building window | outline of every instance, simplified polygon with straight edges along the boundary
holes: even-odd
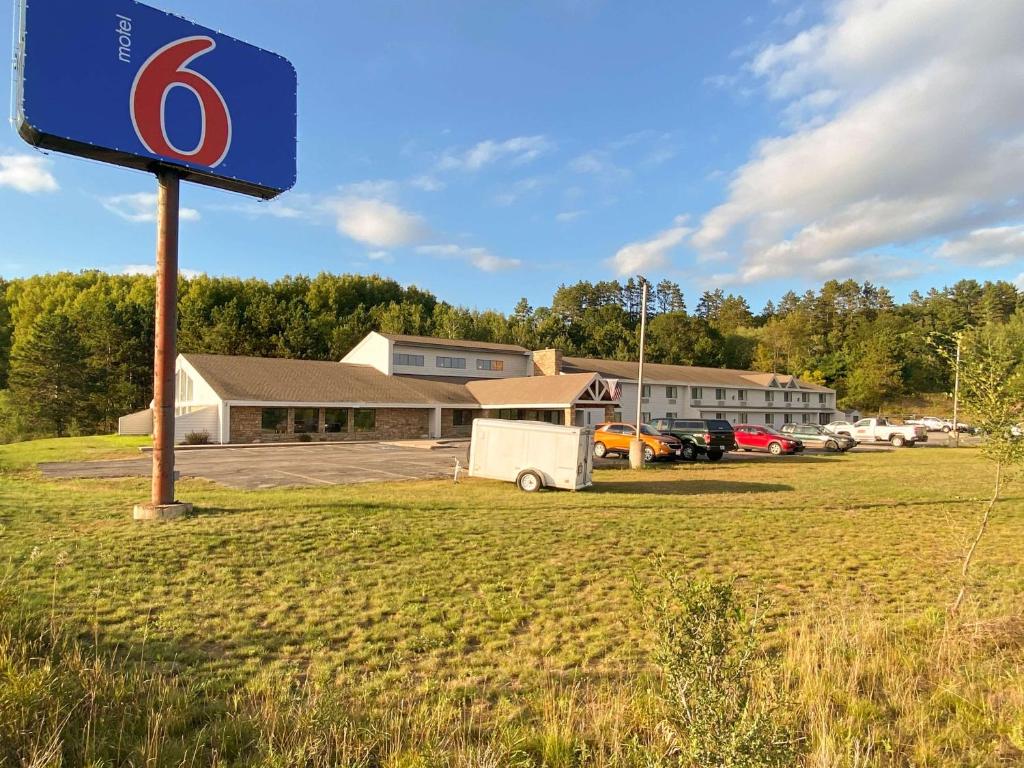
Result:
[[[677,387],[673,386],[666,386],[666,398],[673,400],[677,398]]]
[[[504,361],[500,360],[484,359],[477,359],[477,370],[490,371],[504,371]]]
[[[424,355],[401,353],[396,352],[393,356],[393,361],[395,365],[421,367],[423,367],[425,363]]]
[[[265,433],[282,434],[287,433],[287,426],[288,412],[286,408],[263,408],[261,415],[261,431]]]
[[[783,393],[783,399],[785,403],[789,403],[792,402],[792,393],[787,391]]]
[[[747,394],[746,390],[737,390],[737,399],[744,402],[747,398]]]
[[[446,357],[438,356],[436,359],[436,367],[450,369],[466,369],[466,358]]]
[[[819,425],[825,426],[831,423],[831,414],[827,413],[820,413],[819,416]]]
[[[702,399],[703,395],[702,387],[692,387],[692,395],[693,399],[698,401]]]
[[[650,398],[651,394],[651,386],[645,383],[642,387],[641,394],[642,398]]]
[[[670,419],[678,418],[676,417],[678,416],[677,412],[666,412],[665,417],[665,418]]]
[[[647,423],[651,421],[651,412],[641,412],[641,419],[642,423]]]
[[[460,427],[472,425],[474,414],[473,410],[463,409],[462,409],[452,411],[453,421],[453,426]]]
[[[766,391],[764,394],[766,403],[774,403],[774,392]]]
[[[818,402],[821,406],[822,405],[826,404],[826,395],[823,393],[819,393],[818,396]]]
[[[746,413],[740,413],[739,416],[740,423],[744,424],[749,423],[749,415]]]
[[[784,423],[787,424],[793,423],[793,415],[788,413],[784,415]]]
[[[774,422],[774,414],[770,413],[766,413],[764,416],[765,426],[773,426]]]
[[[176,391],[176,397],[177,401],[192,402],[194,393],[193,386],[193,382],[184,369],[179,369],[177,376]]]
[[[375,430],[376,426],[376,409],[364,408],[354,408],[353,420],[355,431],[360,432],[371,432]]]
[[[811,421],[811,415],[809,414],[803,413],[805,414],[801,414],[801,422],[804,424],[809,424]]]
[[[810,401],[810,394],[808,393],[802,393],[801,396],[801,401],[804,403],[809,403]]]
[[[715,419],[718,420],[725,420],[725,414],[723,413],[716,413],[715,415]]]
[[[715,391],[715,399],[719,401],[724,401],[726,397],[726,390],[722,388],[717,388]]]
[[[296,408],[294,411],[294,432],[298,434],[301,433],[315,433],[319,432],[319,409],[313,408]]]
[[[338,433],[347,432],[348,428],[348,409],[344,408],[329,408],[324,410],[325,416],[324,431],[328,433]]]

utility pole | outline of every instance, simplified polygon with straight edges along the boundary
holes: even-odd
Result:
[[[958,334],[957,339],[954,392],[953,417],[953,429],[955,445],[958,448],[960,444],[960,437],[958,417],[959,413],[960,368],[961,356],[961,344],[962,336]]]
[[[644,462],[643,458],[644,444],[640,437],[642,410],[646,324],[648,293],[648,285],[645,279],[642,286],[641,316],[638,377],[637,381],[636,434],[630,445],[629,457],[631,469],[639,469],[643,467]]]

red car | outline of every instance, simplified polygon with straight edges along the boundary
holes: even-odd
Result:
[[[788,435],[781,433],[770,427],[755,425],[739,425],[734,428],[736,443],[741,451],[767,451],[773,455],[794,454],[804,451],[804,446],[802,442]]]

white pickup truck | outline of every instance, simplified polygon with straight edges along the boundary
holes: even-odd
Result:
[[[860,444],[871,443],[889,443],[894,447],[901,447],[905,445],[909,447],[928,441],[928,430],[922,425],[896,425],[883,418],[862,419],[852,424],[845,422],[833,423],[828,427],[839,434],[845,434],[856,439]]]

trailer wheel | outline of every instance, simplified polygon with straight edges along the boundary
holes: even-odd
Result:
[[[523,492],[532,493],[538,491],[542,486],[542,482],[540,477],[535,471],[524,471],[517,478],[517,485]]]

